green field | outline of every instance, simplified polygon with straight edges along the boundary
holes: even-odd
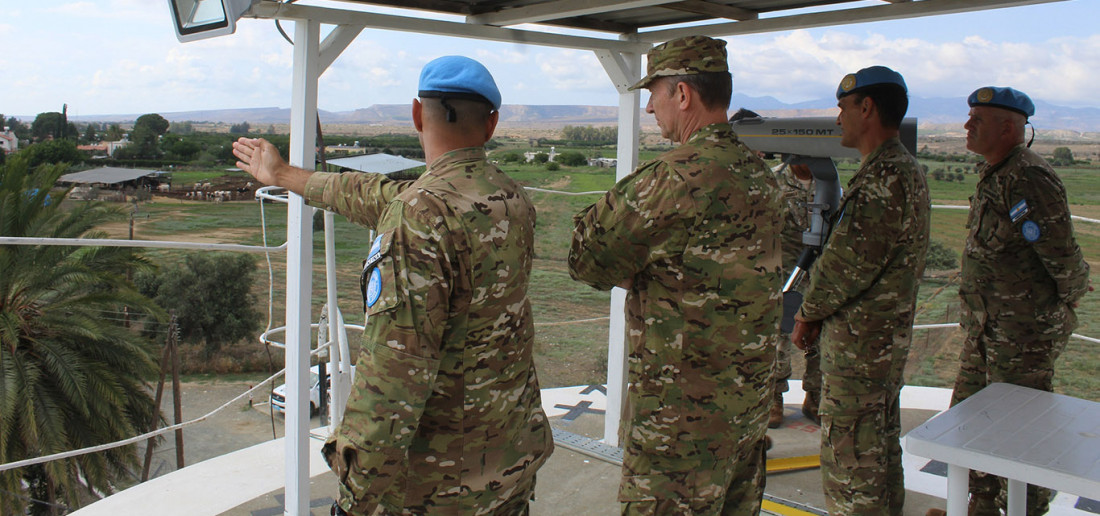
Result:
[[[536,256],[530,293],[536,319],[536,359],[542,384],[547,387],[601,382],[605,380],[609,294],[597,291],[570,280],[566,263],[573,215],[595,200],[597,195],[570,196],[548,193],[530,192],[538,213],[535,248]],[[254,201],[219,203],[159,200],[140,204],[135,219],[136,238],[211,241],[259,245],[262,240],[260,204]],[[961,337],[957,328],[916,331],[908,371],[910,383],[949,387],[954,376]],[[336,256],[339,305],[347,323],[362,324],[358,266],[368,250],[368,231],[336,216]],[[536,165],[508,165],[503,169],[523,185],[569,192],[603,191],[614,183],[614,170],[585,167],[564,167],[554,173]],[[1100,357],[1091,343],[1073,339],[1060,360],[1055,381],[1058,392],[1100,401]],[[953,271],[930,272],[922,286],[918,306],[918,324],[957,322],[959,307]],[[1095,218],[1100,216],[1100,183],[1094,167],[1058,170],[1065,181],[1074,213]],[[933,210],[932,237],[961,252],[965,236],[966,210]],[[929,181],[934,204],[966,204],[977,178],[967,173],[963,182]],[[325,301],[323,236],[319,231],[315,233],[313,314],[315,321]],[[284,314],[285,254],[271,254],[275,278],[272,325],[282,326]],[[268,243],[275,246],[285,241],[286,211],[284,204],[264,204]],[[1077,333],[1099,338],[1100,302],[1096,295],[1087,296],[1077,311],[1081,322]],[[1100,226],[1079,221],[1076,226],[1080,244],[1095,268],[1100,251]],[[267,264],[261,257],[257,265],[262,270],[256,292],[263,305],[257,309],[266,316],[268,308]],[[148,253],[161,261],[178,260],[182,252],[157,250]],[[853,164],[845,163],[839,168],[844,182],[854,170]],[[245,349],[260,349],[260,344],[252,340],[241,345]],[[110,230],[116,236],[124,234],[124,224]],[[196,182],[211,179],[196,173]]]

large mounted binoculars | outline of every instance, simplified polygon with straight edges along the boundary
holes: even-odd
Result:
[[[753,112],[742,109],[731,118],[730,122],[739,139],[751,149],[771,157],[779,156],[786,168],[806,167],[814,179],[815,189],[814,202],[806,207],[811,210],[811,225],[802,235],[803,250],[784,287],[784,314],[781,327],[788,334],[794,327],[794,317],[801,305],[802,295],[795,290],[825,245],[840,206],[842,191],[833,158],[861,158],[859,151],[841,145],[842,132],[834,117],[778,118],[762,117]],[[916,154],[916,118],[905,118],[899,129],[901,141],[911,154]]]

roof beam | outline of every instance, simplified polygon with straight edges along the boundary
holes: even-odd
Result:
[[[655,6],[674,2],[677,0],[615,0],[600,2],[594,2],[590,0],[557,0],[497,11],[468,16],[466,22],[472,24],[502,26],[514,25],[526,23],[535,23],[616,11]]]
[[[688,0],[665,5],[664,7],[672,9],[695,13],[704,15],[741,21],[758,19],[758,13],[751,10],[720,4],[702,0]]]
[[[734,22],[643,32],[638,34],[638,40],[656,43],[691,35],[728,36],[783,31],[810,28],[931,16],[1057,2],[1066,0],[921,0],[866,7]]]
[[[358,27],[346,25],[339,25],[329,33],[325,40],[320,43],[320,54],[319,69],[321,73],[328,69],[335,60],[354,40],[362,30],[362,27]]]
[[[367,28],[477,39],[510,43],[528,44],[571,49],[596,50],[604,49],[622,52],[646,53],[652,44],[630,40],[614,40],[481,25],[472,25],[464,23],[399,16],[288,3],[263,1],[254,5],[245,16],[264,19],[315,20],[325,24],[357,26]]]

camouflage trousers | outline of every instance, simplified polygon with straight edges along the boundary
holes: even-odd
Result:
[[[775,393],[782,393],[789,390],[788,381],[792,375],[792,356],[796,350],[795,346],[791,343],[789,334],[783,334],[777,350]],[[804,350],[805,364],[805,369],[802,379],[802,387],[804,392],[816,399],[820,397],[821,385],[820,357],[818,351],[818,346],[816,342]]]
[[[516,494],[505,500],[497,507],[490,509],[480,508],[462,512],[465,514],[485,516],[529,516],[529,507],[530,501],[534,500],[535,490],[535,481],[533,479],[525,485],[517,485],[514,490]],[[388,507],[384,504],[379,504],[369,516],[412,516],[433,513],[433,507],[425,506],[398,508]],[[348,511],[349,515],[362,514],[352,511]]]
[[[741,447],[733,457],[716,461],[713,457],[683,458],[632,453],[624,454],[623,481],[620,488],[621,515],[628,516],[756,516],[760,513],[765,484],[765,444],[761,432],[761,438],[751,445]]]
[[[822,436],[821,459],[823,482],[827,509],[830,515],[901,515],[905,496],[900,440],[900,414],[899,397],[901,385],[899,372],[895,380],[873,379],[825,374],[820,411]]]
[[[992,383],[1009,383],[1051,392],[1055,361],[1065,348],[1069,338],[1028,342],[999,342],[982,335],[967,337],[960,355],[960,369],[956,379],[951,403],[954,405],[971,396]],[[1006,506],[1007,486],[1004,478],[972,470],[970,474],[970,494],[988,499],[996,498],[996,506],[1003,510]],[[1037,516],[1047,513],[1052,492],[1048,489],[1028,484],[1026,515]],[[985,507],[989,511],[976,516],[993,516],[1000,513],[992,507]]]

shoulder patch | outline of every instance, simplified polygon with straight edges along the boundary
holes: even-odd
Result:
[[[1023,223],[1021,230],[1024,238],[1029,242],[1035,242],[1041,237],[1041,232],[1038,224],[1032,220],[1028,220]]]
[[[364,298],[367,307],[373,307],[380,297],[382,289],[382,281],[380,268],[376,267],[371,270],[365,289]]]
[[[1015,204],[1011,209],[1009,214],[1011,219],[1012,223],[1016,223],[1025,216],[1026,216],[1029,211],[1029,207],[1027,203],[1026,199],[1024,199]]]
[[[380,234],[373,241],[367,258],[363,262],[363,268],[360,277],[360,284],[364,305],[364,310],[373,306],[378,300],[381,294],[382,288],[382,276],[378,263],[384,258],[389,247],[388,243],[384,248],[383,245],[385,234]]]
[[[372,243],[367,259],[364,261],[363,270],[365,272],[371,267],[380,261],[385,254],[382,249],[381,245],[383,240],[384,234],[381,234],[376,237]]]

